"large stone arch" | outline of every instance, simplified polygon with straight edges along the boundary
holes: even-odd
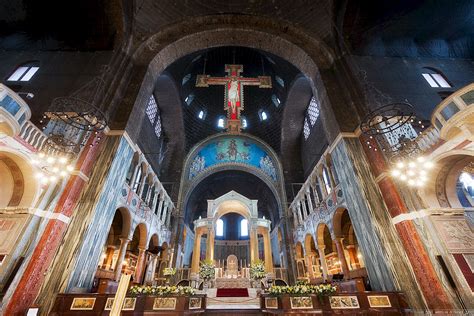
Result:
[[[40,186],[37,180],[34,176],[36,172],[36,168],[32,165],[26,155],[3,147],[0,152],[0,191],[2,195],[0,198],[0,208],[9,206],[10,207],[25,207],[23,208],[33,207],[39,194]]]
[[[319,69],[327,69],[331,67],[334,61],[333,52],[323,41],[307,35],[304,31],[294,27],[283,21],[277,21],[263,17],[227,15],[205,16],[192,18],[164,29],[145,40],[133,53],[132,57],[133,67],[127,70],[132,86],[125,82],[123,89],[127,95],[120,102],[121,109],[115,112],[121,116],[113,120],[120,125],[120,121],[131,112],[128,122],[140,122],[144,115],[144,111],[139,111],[141,105],[145,104],[152,92],[158,77],[167,67],[180,58],[194,52],[205,49],[226,46],[242,46],[260,50],[278,56],[292,64],[297,68],[309,79],[313,93],[322,106],[321,115],[324,119],[327,130],[331,130],[328,139],[334,139],[339,132],[338,125],[331,108]],[[126,128],[132,139],[136,139],[139,131],[129,123]]]
[[[451,150],[433,157],[432,160],[435,164],[430,176],[422,191],[423,192],[422,197],[426,204],[432,208],[462,208],[456,193],[456,185],[457,179],[463,168],[470,162],[474,161],[474,152],[469,150]]]

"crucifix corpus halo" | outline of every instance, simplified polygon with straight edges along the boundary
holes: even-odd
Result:
[[[241,123],[240,112],[244,109],[243,86],[257,86],[260,88],[272,88],[271,77],[269,76],[259,76],[256,78],[250,78],[242,77],[241,74],[243,71],[243,65],[229,64],[225,64],[225,72],[228,74],[224,77],[211,77],[208,75],[197,75],[196,83],[196,87],[209,87],[209,85],[224,85],[225,89],[224,110],[227,110],[227,131],[233,133],[239,133],[242,125]]]

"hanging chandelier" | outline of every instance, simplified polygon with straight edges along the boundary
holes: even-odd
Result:
[[[434,164],[423,156],[416,140],[417,136],[426,128],[427,124],[416,118],[415,112],[413,106],[408,103],[402,102],[400,103],[391,103],[380,107],[372,111],[365,117],[360,126],[362,132],[366,137],[366,146],[371,150],[377,151],[380,149],[386,156],[392,166],[390,174],[394,178],[407,184],[412,187],[422,187],[428,179],[429,175],[429,171],[433,168]]]
[[[392,169],[391,172],[392,177],[405,183],[413,187],[421,187],[425,184],[428,179],[429,175],[429,171],[434,167],[434,163],[428,160],[424,156],[419,156],[416,158],[406,159],[402,161],[397,162]]]

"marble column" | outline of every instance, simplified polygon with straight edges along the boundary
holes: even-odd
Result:
[[[159,198],[159,202],[156,214],[161,221],[162,215],[162,213],[161,215],[163,208],[164,198],[164,194],[162,191]]]
[[[120,238],[121,244],[120,243],[119,253],[114,272],[114,278],[117,282],[120,279],[123,263],[128,245],[131,240],[126,238]]]
[[[170,222],[171,216],[173,209],[169,209],[167,213],[166,220],[165,219],[165,224],[168,228],[170,224]]]
[[[298,225],[298,217],[297,212],[293,206],[291,209],[290,207],[291,213],[292,211],[293,223],[295,229],[296,229]]]
[[[405,220],[397,223],[395,227],[410,262],[415,277],[427,304],[430,309],[446,310],[452,308],[452,302],[438,276],[434,266],[419,234],[412,220]],[[386,165],[386,161],[381,150],[375,151],[364,144],[370,140],[362,135],[359,139],[366,156],[370,163],[371,169],[381,192],[389,213],[392,218],[409,213],[408,209],[405,202],[400,195],[394,182],[390,176],[387,176],[388,169]],[[372,141],[372,147],[377,149],[377,145]]]
[[[200,231],[196,231],[195,234],[194,245],[192,257],[191,268],[191,273],[198,273],[199,271],[200,256],[201,250],[200,248],[201,244],[201,238],[202,236]]]
[[[351,265],[355,268],[353,269],[359,269],[360,267],[359,259],[358,259],[355,247],[355,245],[347,245],[346,248],[349,254],[350,260]]]
[[[59,248],[63,245],[63,238],[69,227],[67,223],[59,219],[58,215],[50,219],[38,240],[29,261],[25,264],[26,268],[18,281],[18,283],[8,302],[2,306],[4,315],[25,314],[28,309],[34,302],[38,295]],[[76,206],[87,183],[84,177],[81,177],[77,172],[68,177],[66,184],[54,208],[53,213],[69,219],[72,217]],[[89,137],[75,166],[84,176],[89,177],[103,147],[103,144],[107,142],[106,136],[102,133],[98,133],[97,135]],[[100,145],[89,146],[96,142]],[[102,137],[102,141],[98,142],[99,137]]]
[[[332,241],[335,243],[341,268],[344,275],[344,278],[347,279],[349,278],[349,270],[345,256],[343,242],[343,238],[341,237],[337,237]]]
[[[312,262],[312,258],[311,254],[307,254],[305,257],[306,264],[307,266],[308,274],[310,278],[314,278],[313,266]]]
[[[303,223],[303,219],[302,215],[301,204],[299,200],[297,203],[297,211],[298,221],[299,225],[302,225]]]
[[[323,278],[324,280],[328,280],[328,269],[325,257],[325,246],[318,246],[318,251],[320,260],[320,264],[322,269]]]
[[[251,263],[255,261],[259,258],[258,251],[258,237],[256,228],[252,225],[251,224],[250,233],[250,247],[251,247],[250,251]]]
[[[147,248],[145,248],[139,247],[139,252],[136,269],[135,272],[135,277],[134,282],[138,283],[142,283],[142,280],[144,272],[146,261],[146,252]]]
[[[272,273],[273,271],[273,262],[272,251],[271,246],[269,229],[268,228],[263,232],[264,246],[264,257],[266,272],[268,273]]]
[[[113,257],[116,247],[112,245],[108,245],[107,248],[106,252],[105,265],[104,269],[110,270],[112,265]]]
[[[310,187],[308,187],[306,191],[306,197],[308,202],[309,212],[308,211],[309,215],[313,210],[313,204],[311,199],[311,195],[309,189],[310,191]]]
[[[303,217],[302,215],[303,220],[305,220],[308,214],[307,209],[306,203],[305,200],[305,196],[303,193],[303,196],[301,198],[302,211]]]
[[[206,249],[206,260],[212,260],[213,262],[214,256],[214,234],[215,236],[214,229],[211,227],[209,227],[207,233],[207,237],[206,242],[207,240]]]

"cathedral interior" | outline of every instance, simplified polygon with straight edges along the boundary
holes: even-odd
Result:
[[[234,315],[347,314],[370,315],[431,313],[474,314],[474,2],[468,0],[446,1],[424,0],[375,1],[363,0],[230,1],[111,0],[53,1],[16,0],[0,2],[0,315]]]

